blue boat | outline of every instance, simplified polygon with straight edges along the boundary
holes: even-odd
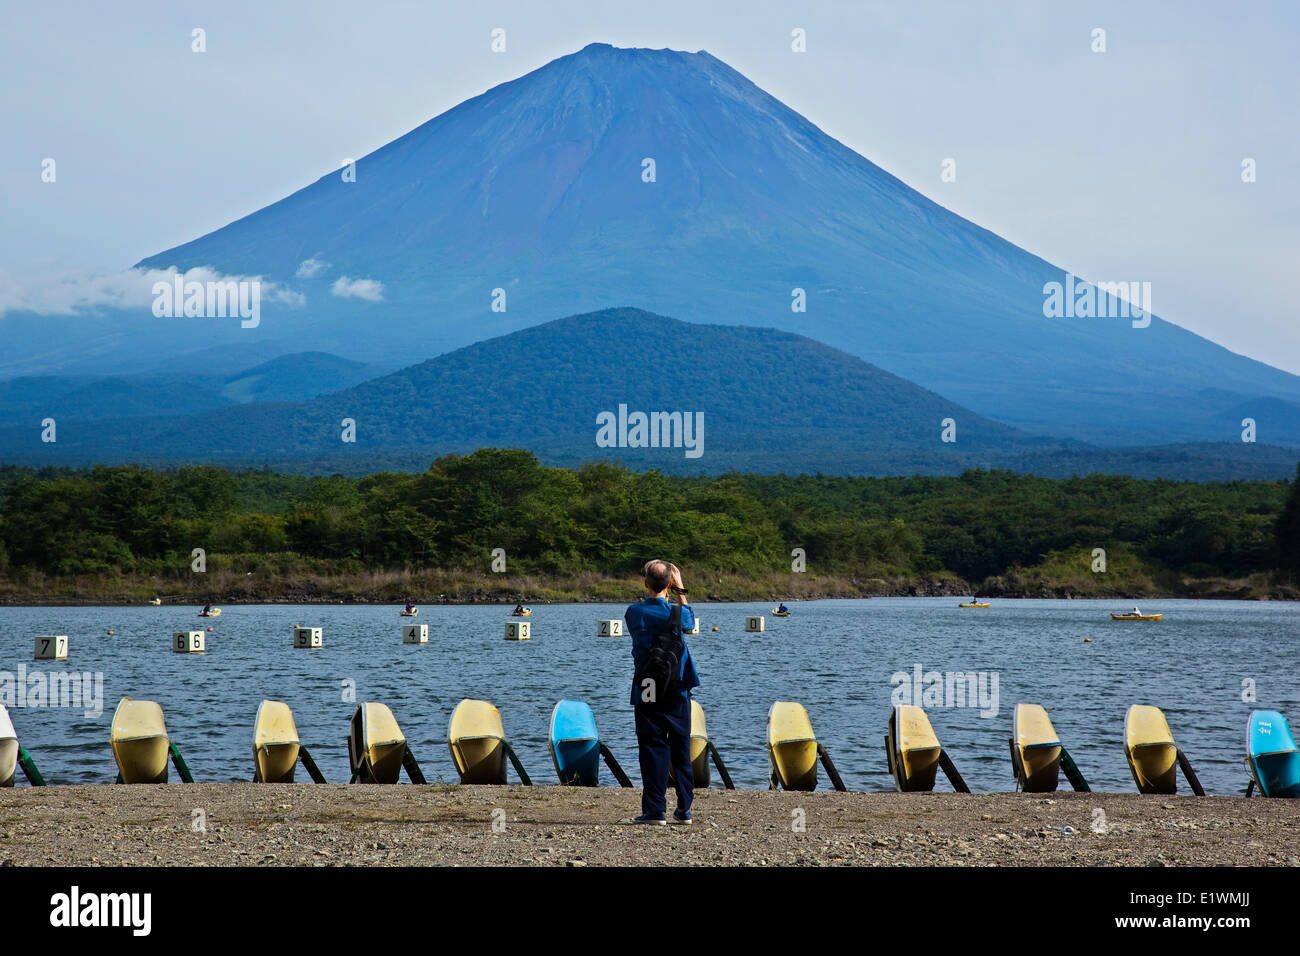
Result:
[[[549,740],[549,747],[560,783],[566,785],[595,787],[599,785],[600,762],[603,756],[621,786],[630,787],[631,783],[609,750],[600,741],[593,712],[587,702],[572,700],[560,700],[552,712]]]
[[[1300,753],[1285,716],[1277,711],[1254,710],[1250,715],[1247,730],[1247,754],[1246,763],[1252,779],[1248,794],[1257,786],[1264,797],[1300,798]]]

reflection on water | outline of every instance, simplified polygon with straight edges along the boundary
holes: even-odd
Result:
[[[790,619],[772,618],[769,604],[697,604],[703,633],[688,639],[704,682],[695,695],[707,711],[709,731],[739,787],[766,788],[767,765],[763,744],[767,710],[777,698],[802,702],[850,790],[890,790],[882,742],[896,671],[984,671],[997,676],[997,712],[982,718],[980,706],[927,708],[935,731],[974,792],[1014,789],[1007,744],[1015,702],[1041,702],[1094,790],[1133,792],[1122,751],[1123,716],[1132,702],[1159,705],[1209,793],[1242,793],[1246,714],[1255,706],[1281,710],[1300,722],[1292,647],[1300,609],[1280,602],[1160,601],[1143,610],[1164,611],[1164,622],[1112,623],[1107,613],[1123,607],[1108,601],[996,601],[990,609],[959,610],[956,598],[825,601],[794,605]],[[197,608],[0,608],[0,670],[103,672],[105,713],[90,719],[79,709],[9,709],[21,739],[51,783],[111,782],[116,773],[107,742],[112,712],[122,695],[156,700],[198,781],[250,780],[252,723],[260,700],[284,699],[292,707],[302,739],[330,781],[347,781],[345,734],[355,703],[345,700],[345,682],[355,682],[355,700],[379,700],[391,706],[429,780],[456,780],[446,745],[447,720],[462,697],[488,698],[500,708],[510,740],[536,782],[556,780],[545,743],[551,709],[560,698],[584,699],[593,707],[602,737],[638,782],[631,706],[629,638],[597,638],[597,620],[622,616],[622,605],[537,605],[528,643],[503,640],[508,607],[424,606],[418,621],[429,626],[428,645],[403,645],[397,606],[228,606],[217,621],[198,619]],[[72,651],[67,662],[33,661],[36,634],[69,634]],[[172,654],[171,631],[213,625],[203,655]],[[290,630],[295,623],[324,627],[323,649],[293,650]],[[766,615],[765,633],[744,633],[746,614]],[[1241,701],[1245,679],[1255,681],[1258,705]]]

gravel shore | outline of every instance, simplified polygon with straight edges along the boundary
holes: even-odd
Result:
[[[201,784],[154,786],[58,786],[0,790],[0,866],[162,866],[505,865],[571,866],[646,865],[1110,865],[1137,866],[1231,865],[1300,865],[1300,801],[1126,794],[930,794],[734,791],[700,791],[693,826],[634,826],[628,822],[639,810],[640,790],[615,788]]]

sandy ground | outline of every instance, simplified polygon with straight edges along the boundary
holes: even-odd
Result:
[[[1059,793],[1051,795],[1009,794],[784,793],[710,790],[698,793],[693,826],[634,826],[628,822],[639,810],[640,791],[613,788],[202,784],[155,786],[59,786],[0,790],[0,865],[185,865],[451,865],[1001,865],[1300,865],[1300,801],[1210,797]]]

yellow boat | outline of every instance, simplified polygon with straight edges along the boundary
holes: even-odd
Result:
[[[291,710],[286,703],[265,699],[260,705],[257,712],[253,737],[253,750],[255,769],[254,782],[283,783],[292,783],[300,749],[300,741]]]
[[[913,705],[895,705],[889,719],[887,731],[887,752],[889,768],[899,792],[933,791],[942,749],[925,712],[921,707]]]
[[[152,606],[160,606],[162,602],[160,598],[152,598],[148,603]]]
[[[366,702],[358,706],[351,720],[348,742],[350,763],[354,777],[363,783],[396,784],[405,759],[407,747],[406,740],[390,709],[382,703]]]
[[[122,783],[165,783],[167,779],[170,742],[160,706],[156,702],[125,697],[119,703],[111,723],[110,743]]]
[[[987,608],[991,607],[991,604],[986,602],[973,602],[959,604],[959,607],[964,608]]]
[[[1058,788],[1061,759],[1063,748],[1046,710],[1039,704],[1017,703],[1013,715],[1013,768],[1020,789],[1025,792],[1051,792]]]
[[[708,788],[710,783],[709,744],[705,714],[698,701],[691,700],[690,755],[693,771],[694,787],[699,788]]]
[[[1112,620],[1121,621],[1162,621],[1162,614],[1141,614],[1125,613],[1123,614],[1112,612],[1111,615]]]
[[[499,711],[491,702],[466,698],[458,704],[451,715],[448,732],[448,742],[453,761],[463,784],[507,784],[507,751],[503,725]]]
[[[812,791],[817,787],[817,768],[818,752],[817,741],[806,709],[797,702],[775,701],[769,712],[767,730],[767,744],[771,782],[787,790]]]
[[[205,612],[199,612],[198,616],[203,617],[220,617],[222,612],[220,607],[214,607]]]
[[[1178,750],[1164,714],[1159,708],[1148,705],[1134,705],[1129,708],[1125,723],[1125,756],[1139,792],[1146,794],[1176,794],[1176,773],[1178,761]]]
[[[527,608],[521,613],[514,613],[513,611],[511,616],[518,617],[526,617],[531,615],[531,608]]]

